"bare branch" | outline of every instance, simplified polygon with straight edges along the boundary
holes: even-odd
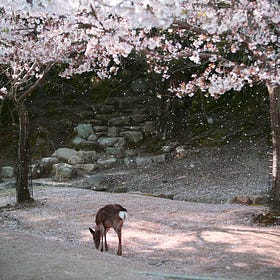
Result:
[[[26,91],[21,94],[18,100],[18,102],[22,102],[30,95],[41,85],[42,81],[43,81],[50,70],[54,65],[56,63],[49,63],[45,70],[43,72],[40,78],[38,78],[35,83],[26,90]]]

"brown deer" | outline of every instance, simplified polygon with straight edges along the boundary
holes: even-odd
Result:
[[[127,216],[127,210],[118,204],[108,204],[97,211],[95,222],[96,222],[95,229],[89,228],[89,230],[92,235],[95,246],[98,249],[100,245],[100,238],[101,240],[101,253],[103,250],[103,236],[105,240],[105,250],[108,251],[108,247],[106,237],[108,230],[112,227],[118,235],[119,243],[118,248],[117,255],[122,255],[121,235],[123,223]]]

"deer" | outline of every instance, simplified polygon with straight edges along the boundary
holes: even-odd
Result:
[[[108,251],[108,247],[106,237],[106,235],[110,228],[113,228],[117,234],[119,242],[118,247],[117,255],[122,256],[122,244],[121,240],[122,230],[123,223],[127,216],[127,210],[118,204],[109,204],[99,209],[96,215],[95,222],[96,222],[95,229],[89,228],[89,230],[92,236],[96,249],[98,249],[100,245],[100,239],[101,241],[101,252],[103,252],[103,238],[105,241],[105,250]]]

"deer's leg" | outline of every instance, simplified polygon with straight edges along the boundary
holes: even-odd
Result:
[[[122,228],[118,228],[116,231],[117,233],[119,242],[117,255],[121,256],[122,254],[122,249],[121,238],[121,234]]]
[[[105,232],[103,225],[101,228],[100,226],[101,236],[101,252],[103,252],[103,240]]]
[[[101,247],[100,251],[103,252],[103,235],[101,235]]]
[[[107,242],[106,235],[109,229],[110,228],[106,228],[104,233],[105,245],[105,250],[108,251],[108,247]]]

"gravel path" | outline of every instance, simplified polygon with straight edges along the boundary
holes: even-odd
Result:
[[[44,265],[38,263],[36,259],[26,265],[33,268],[37,266],[42,269],[49,265],[53,264],[52,258],[54,242],[62,242],[63,246],[69,245],[71,263],[75,255],[78,262],[84,257],[78,251],[83,248],[93,250],[96,259],[92,258],[93,266],[91,272],[94,276],[94,268],[96,263],[105,256],[107,260],[107,268],[111,261],[110,256],[114,265],[119,264],[120,269],[126,262],[130,260],[130,269],[137,271],[139,266],[161,275],[157,278],[149,276],[140,279],[189,279],[186,276],[195,276],[217,279],[235,279],[254,280],[271,279],[276,280],[280,279],[280,240],[279,227],[261,228],[251,224],[252,213],[262,213],[266,208],[224,204],[208,204],[188,202],[129,194],[112,194],[74,188],[47,187],[36,190],[36,197],[37,201],[33,207],[13,208],[0,211],[0,233],[2,228],[21,232],[23,237],[31,241],[34,235],[34,241],[39,237],[43,238],[39,252],[40,260],[46,258]],[[128,217],[123,229],[123,255],[118,261],[115,257],[117,250],[117,238],[114,231],[109,231],[108,236],[109,252],[105,253],[98,252],[94,247],[88,228],[93,225],[95,214],[99,208],[108,203],[119,203],[128,209]],[[13,245],[12,241],[9,247],[17,253],[32,256],[33,249],[28,252],[24,244]],[[1,196],[0,206],[15,199],[11,196]],[[71,275],[72,268],[66,263],[63,267],[66,272]],[[119,274],[120,271],[114,271],[113,267],[109,275]],[[0,261],[6,257],[0,253]],[[88,267],[88,260],[84,260],[84,265]],[[80,279],[74,276],[66,279]],[[163,275],[174,275],[167,278]],[[78,247],[76,251],[70,247]]]

